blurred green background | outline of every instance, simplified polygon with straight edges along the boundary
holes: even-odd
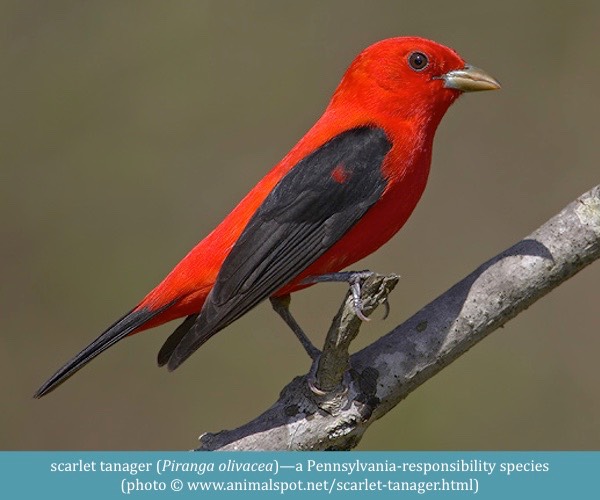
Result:
[[[30,396],[49,375],[140,299],[200,239],[210,231],[262,175],[276,163],[319,116],[348,64],[361,49],[382,38],[406,34],[422,35],[453,47],[468,61],[489,71],[503,83],[503,91],[464,96],[449,112],[438,130],[429,187],[409,223],[391,243],[355,267],[397,272],[403,277],[392,297],[391,317],[365,325],[355,348],[372,342],[490,257],[517,241],[599,180],[598,124],[600,68],[598,57],[600,2],[489,2],[353,1],[322,2],[6,1],[0,3],[4,40],[1,46],[1,228],[0,449],[191,449],[201,432],[231,428],[249,420],[272,403],[285,383],[308,369],[308,358],[280,320],[265,303],[202,347],[180,370],[171,374],[156,367],[156,353],[174,324],[129,339],[108,351],[49,396],[37,402]],[[544,298],[428,382],[367,432],[360,449],[600,449],[599,291],[600,265],[595,264]],[[291,306],[302,324],[319,343],[346,289],[340,285],[321,285],[296,295]]]

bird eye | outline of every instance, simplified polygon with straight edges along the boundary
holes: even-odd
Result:
[[[421,71],[426,68],[429,62],[427,56],[420,52],[414,52],[409,55],[408,62],[411,68],[416,71]]]

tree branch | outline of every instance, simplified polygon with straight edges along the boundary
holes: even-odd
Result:
[[[464,353],[471,347],[560,284],[600,257],[600,186],[596,186],[573,202],[529,236],[488,261],[399,326],[349,359],[350,368],[346,371],[347,348],[357,331],[345,337],[342,348],[328,336],[319,367],[311,369],[311,373],[296,378],[282,390],[279,400],[265,412],[252,421],[234,430],[200,436],[200,450],[321,450],[350,449],[357,445],[369,425],[384,415],[415,389]],[[385,300],[391,288],[381,287],[389,278],[378,276],[369,287],[364,287],[372,301],[373,309]],[[332,326],[354,324],[351,302],[347,297]]]

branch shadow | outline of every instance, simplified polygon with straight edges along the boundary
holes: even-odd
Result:
[[[449,338],[452,331],[452,327],[459,318],[473,286],[488,269],[511,257],[536,257],[554,262],[554,258],[547,247],[535,239],[524,239],[481,265],[474,271],[424,307],[404,322],[376,341],[355,354],[351,358],[351,366],[359,371],[373,366],[373,361],[377,356],[390,355],[390,360],[400,360],[400,366],[386,366],[386,372],[391,373],[396,379],[396,390],[392,390],[393,396],[392,406],[453,361],[486,335],[471,338],[455,356],[440,356],[440,352],[453,340]]]

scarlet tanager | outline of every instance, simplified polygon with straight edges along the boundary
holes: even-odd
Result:
[[[125,337],[182,317],[187,317],[167,340],[159,353],[158,362],[173,371],[208,339],[267,298],[271,298],[276,309],[291,327],[295,325],[288,311],[289,294],[321,280],[318,276],[327,275],[348,280],[356,285],[356,275],[337,272],[373,252],[390,239],[405,223],[422,195],[429,173],[434,133],[447,108],[464,92],[498,89],[499,83],[481,70],[467,64],[455,51],[429,40],[415,37],[399,37],[380,41],[362,51],[350,65],[322,116],[281,161],[263,178],[213,231],[195,246],[145,298],[54,374],[34,395],[38,398],[50,392],[99,354]],[[310,355],[316,353],[305,345]]]

